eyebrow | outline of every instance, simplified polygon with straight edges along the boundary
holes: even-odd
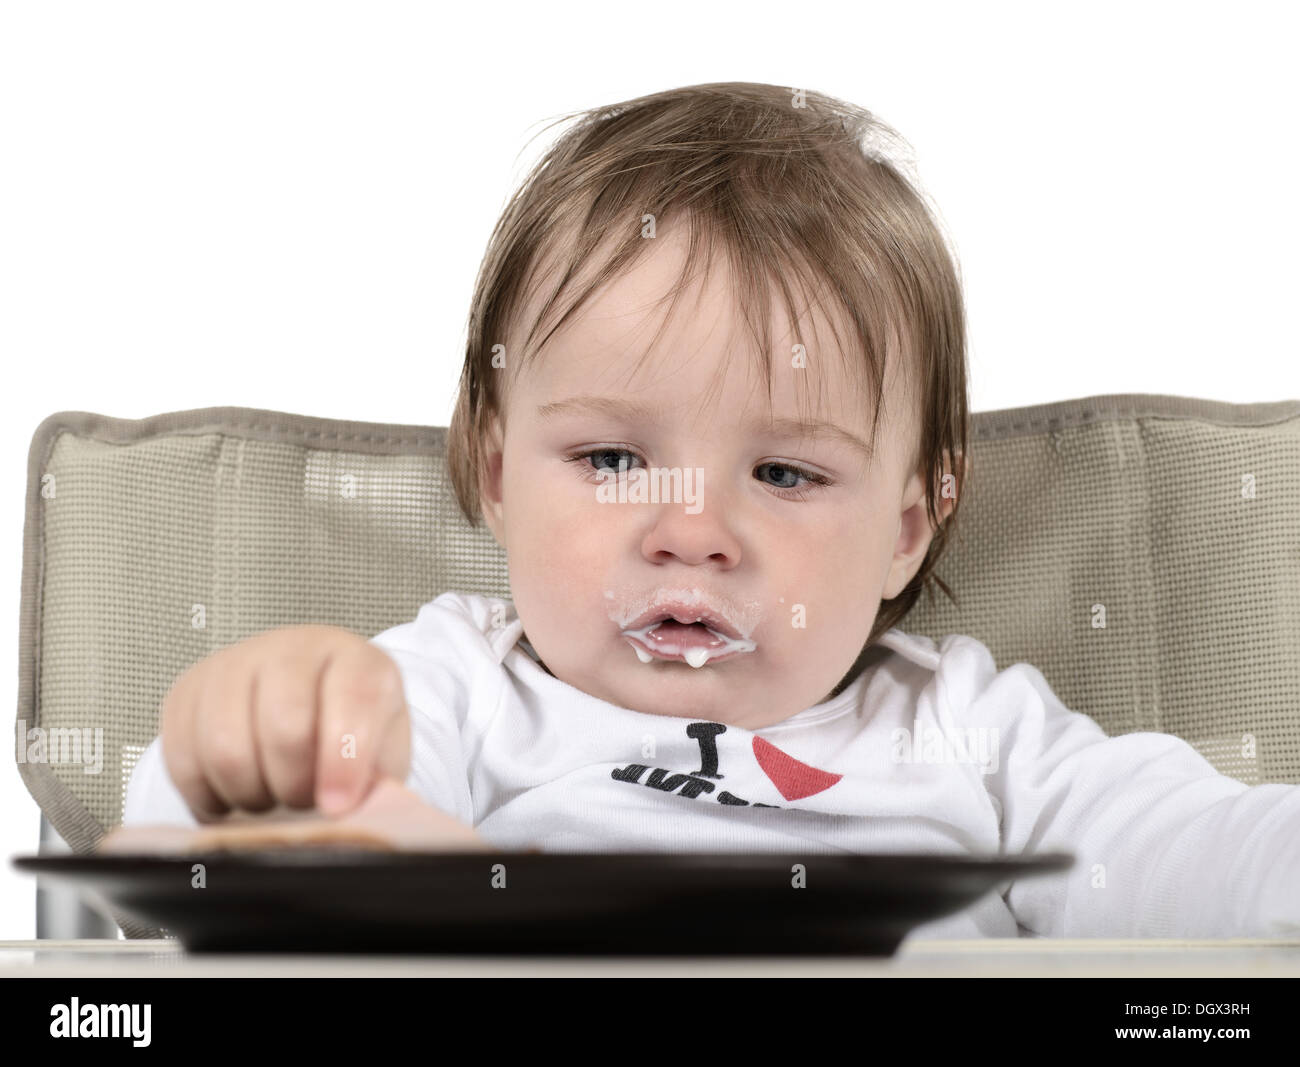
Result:
[[[660,415],[657,409],[636,401],[596,395],[585,394],[538,406],[537,413],[540,419],[547,421],[569,414],[596,414],[619,420],[649,423],[660,421]],[[821,436],[840,443],[861,454],[864,459],[871,460],[872,448],[858,436],[832,423],[821,420],[804,420],[788,417],[755,417],[748,420],[747,427],[751,432],[759,432],[786,439],[798,439]]]

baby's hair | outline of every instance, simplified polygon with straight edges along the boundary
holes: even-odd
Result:
[[[621,275],[649,250],[643,226],[681,223],[689,228],[689,248],[673,304],[706,246],[706,271],[718,243],[725,252],[771,402],[772,357],[790,367],[790,360],[772,352],[770,282],[776,280],[793,330],[798,322],[790,280],[807,293],[827,292],[854,328],[856,347],[832,346],[857,382],[868,382],[873,445],[877,439],[887,350],[907,356],[911,372],[907,387],[920,416],[920,433],[910,469],[925,477],[927,514],[936,531],[922,566],[901,594],[881,604],[867,644],[901,621],[931,579],[955,602],[951,589],[933,572],[955,527],[966,471],[968,412],[964,311],[956,259],[918,184],[901,173],[912,169],[902,137],[868,111],[823,94],[758,83],[732,82],[685,87],[562,116],[549,125],[580,116],[533,167],[498,219],[478,274],[468,317],[467,350],[447,439],[447,463],[459,507],[472,527],[482,518],[479,493],[483,438],[490,416],[505,417],[506,370],[513,377],[605,283]],[[520,317],[544,278],[561,278],[520,342]],[[536,346],[537,333],[569,289],[578,290]],[[945,487],[955,496],[953,512],[941,524],[935,500]],[[809,345],[809,366],[823,353]],[[945,460],[954,479],[944,486]]]

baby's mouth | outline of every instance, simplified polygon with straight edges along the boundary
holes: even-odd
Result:
[[[621,635],[629,639],[641,663],[648,663],[655,659],[683,661],[697,669],[709,662],[724,659],[756,649],[755,642],[742,638],[733,638],[717,631],[700,622],[685,624],[668,617],[634,630],[622,630]]]

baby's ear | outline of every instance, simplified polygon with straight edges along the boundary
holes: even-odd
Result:
[[[503,477],[502,444],[500,429],[496,416],[492,415],[488,419],[481,441],[479,457],[479,506],[484,519],[495,539],[504,547],[502,536]]]

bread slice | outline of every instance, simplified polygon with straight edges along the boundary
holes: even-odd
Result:
[[[101,840],[97,852],[117,854],[181,854],[202,852],[331,847],[388,851],[496,851],[469,826],[444,812],[434,809],[394,778],[381,779],[357,807],[341,816],[327,816],[315,809],[309,811],[280,808],[262,814],[235,812],[219,822],[195,827],[141,825],[115,828]]]

